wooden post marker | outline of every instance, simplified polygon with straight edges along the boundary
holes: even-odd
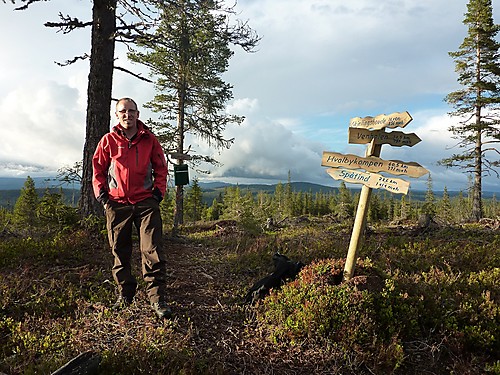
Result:
[[[388,177],[373,173],[365,173],[351,170],[330,168],[326,171],[331,177],[337,180],[343,180],[350,183],[362,184],[375,189],[381,188],[396,194],[407,194],[410,183],[404,180]]]
[[[388,115],[383,114],[375,117],[356,117],[350,120],[349,129],[349,143],[360,144],[368,144],[364,158],[351,154],[344,154],[323,151],[322,166],[333,167],[326,170],[332,178],[352,183],[363,184],[357,209],[347,256],[344,271],[344,281],[353,278],[354,270],[366,225],[366,220],[372,188],[381,188],[394,193],[407,194],[410,183],[401,179],[384,176],[373,172],[379,172],[412,177],[421,177],[429,172],[416,162],[405,162],[397,160],[384,160],[379,158],[383,143],[398,147],[403,146],[411,147],[422,140],[414,133],[408,134],[399,131],[385,132],[386,128],[404,127],[413,119],[408,112],[398,112]],[[355,169],[363,169],[369,173],[363,172]]]
[[[399,112],[393,113],[389,115],[382,114],[375,117],[368,116],[363,118],[357,117],[350,120],[349,127],[363,128],[377,130],[387,128],[405,127],[408,123],[412,121],[412,118],[408,112]]]
[[[339,167],[354,169],[360,168],[372,172],[385,172],[398,175],[407,175],[411,177],[421,177],[429,172],[416,162],[405,162],[397,160],[384,160],[379,158],[374,155],[370,155],[364,158],[351,154],[343,154],[331,152],[323,152],[322,166]],[[375,142],[369,143],[371,144],[377,145]]]
[[[365,144],[369,143],[373,140],[377,144],[387,144],[398,147],[405,146],[411,147],[420,142],[422,140],[414,133],[407,134],[399,131],[393,131],[388,133],[383,130],[378,130],[372,131],[361,128],[355,128],[349,127],[349,138],[348,142],[351,144]]]

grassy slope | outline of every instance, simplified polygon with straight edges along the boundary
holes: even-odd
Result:
[[[286,341],[295,334],[282,322],[266,318],[273,308],[267,304],[251,307],[241,305],[243,295],[252,283],[272,271],[271,255],[277,250],[309,264],[320,259],[345,257],[351,231],[344,225],[318,219],[296,223],[291,222],[277,231],[259,235],[250,233],[233,222],[211,223],[183,227],[183,241],[167,239],[170,302],[177,317],[169,322],[157,322],[147,305],[142,283],[135,305],[119,314],[109,309],[116,296],[110,274],[111,261],[104,237],[96,231],[77,231],[45,241],[4,237],[0,246],[0,371],[9,374],[50,373],[81,352],[94,351],[101,356],[100,374],[160,373],[165,374],[269,374],[308,373],[350,374],[389,373],[402,374],[499,373],[499,352],[492,352],[484,336],[489,326],[484,314],[488,313],[493,324],[499,324],[499,286],[484,281],[500,267],[500,232],[482,228],[432,228],[424,231],[417,228],[376,228],[367,234],[360,258],[368,259],[395,281],[419,280],[423,299],[440,303],[426,306],[426,319],[420,319],[419,335],[414,337],[399,336],[394,345],[380,345],[376,358],[363,345],[341,349],[326,337]],[[491,303],[488,307],[468,306],[474,299],[464,296],[485,294],[487,288],[490,294],[481,303]],[[425,326],[434,317],[447,319],[442,326]],[[459,310],[450,300],[462,294],[464,306]],[[479,322],[462,323],[469,313],[472,309]],[[498,345],[498,330],[491,330],[494,345]],[[135,273],[139,274],[137,253],[135,255]],[[276,332],[282,332],[281,342],[276,342]],[[463,336],[467,333],[479,337],[473,340]],[[457,281],[484,280],[478,284]],[[467,289],[469,285],[481,285],[479,289]],[[362,325],[352,329],[363,333]],[[458,295],[452,286],[461,286]],[[403,327],[405,322],[399,320],[396,326]]]

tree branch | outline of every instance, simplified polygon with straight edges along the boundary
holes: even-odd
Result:
[[[58,66],[67,66],[72,64],[79,60],[85,60],[89,58],[90,57],[86,52],[85,54],[80,56],[76,56],[72,59],[71,60],[67,60],[63,63],[55,62]]]
[[[149,83],[153,83],[153,81],[148,79],[144,77],[139,74],[134,73],[130,71],[129,70],[118,66],[114,66],[114,69],[127,73],[139,79]]]
[[[62,13],[59,13],[59,17],[63,22],[46,22],[43,26],[50,27],[58,27],[60,32],[61,31],[66,34],[78,28],[83,28],[88,26],[92,26],[92,21],[84,22],[81,21],[77,18],[72,18],[68,15],[64,17]]]
[[[16,10],[24,10],[28,8],[30,4],[37,2],[46,1],[51,1],[49,0],[22,0],[22,2],[26,2],[26,4],[20,7],[13,9]],[[11,0],[11,3],[14,4],[15,4],[15,0]],[[2,1],[5,3],[5,0]]]

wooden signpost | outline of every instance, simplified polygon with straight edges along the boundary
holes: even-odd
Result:
[[[405,162],[397,160],[384,160],[374,156],[361,157],[351,154],[343,154],[332,152],[323,152],[322,166],[351,168],[355,169],[360,168],[372,172],[386,172],[398,175],[407,175],[411,177],[420,177],[429,172],[416,162]]]
[[[412,118],[408,112],[398,112],[388,115],[382,114],[375,117],[368,116],[363,118],[357,117],[350,120],[349,127],[363,128],[377,130],[387,128],[405,127],[408,123],[412,121]]]
[[[388,133],[383,130],[378,130],[372,131],[361,128],[354,128],[350,127],[348,132],[349,138],[348,143],[353,144],[366,144],[373,141],[377,144],[387,144],[398,147],[405,146],[411,147],[420,142],[422,140],[414,133],[409,133],[409,134],[397,131],[393,131]]]
[[[379,174],[371,173],[365,173],[351,170],[330,168],[326,171],[331,177],[337,180],[343,180],[349,183],[363,184],[364,185],[376,189],[381,188],[397,194],[407,194],[410,183],[404,180],[390,177],[386,177]]]
[[[385,132],[386,128],[404,127],[413,119],[408,112],[398,112],[388,115],[382,114],[375,117],[356,117],[350,120],[349,129],[349,143],[358,144],[368,144],[364,158],[351,154],[342,154],[334,152],[323,152],[322,166],[333,167],[326,170],[332,178],[352,183],[363,184],[360,196],[344,270],[344,281],[353,278],[354,268],[361,243],[361,238],[366,226],[366,220],[372,188],[381,188],[396,193],[407,194],[410,183],[401,179],[384,176],[373,172],[379,172],[412,177],[421,177],[429,172],[416,162],[405,162],[397,160],[384,160],[379,158],[382,145],[387,144],[398,147],[405,145],[411,147],[420,142],[420,138],[413,133],[409,134],[397,131]],[[369,173],[363,172],[355,169],[363,169]]]

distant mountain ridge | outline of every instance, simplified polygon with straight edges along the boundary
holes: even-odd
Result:
[[[26,181],[26,178],[12,177],[0,177],[0,190],[16,190],[21,189]],[[31,177],[35,183],[35,188],[57,187],[62,183],[55,180],[54,177]],[[64,186],[68,188],[68,185]]]
[[[238,186],[242,189],[246,189],[268,191],[274,192],[275,188],[277,184],[236,184],[214,181],[216,182],[199,182],[199,186],[205,191],[223,189],[228,186]],[[325,192],[335,190],[338,188],[305,182],[291,182],[292,189],[296,191],[311,191],[314,193],[321,191]],[[0,190],[20,190],[24,185],[26,178],[12,177],[0,177]],[[62,183],[51,177],[32,177],[33,180],[37,189],[59,187]],[[68,184],[64,184],[63,188],[72,188]],[[79,190],[79,186],[74,188]],[[281,183],[284,185],[287,183]]]
[[[227,187],[234,186],[238,186],[244,194],[247,190],[255,195],[259,192],[264,192],[270,194],[274,193],[278,184],[237,184],[221,182],[199,182],[199,185],[202,190],[204,202],[209,205],[212,203],[213,199],[219,197]],[[0,177],[0,206],[12,206],[18,198],[21,189],[24,185],[26,178],[6,177]],[[60,182],[48,177],[34,177],[35,186],[41,195],[46,188],[57,189],[63,188],[63,193],[67,202],[73,202],[78,201],[80,193],[80,186],[66,184],[61,186]],[[291,182],[292,191],[316,194],[320,192],[325,193],[336,193],[339,187],[328,186],[306,182]],[[425,201],[426,190],[411,190],[409,194],[412,200]],[[483,192],[483,199],[491,199],[497,193],[489,192]],[[350,186],[349,190],[355,194],[361,189],[361,184],[354,187]],[[443,196],[443,191],[434,191],[435,197],[439,199]],[[461,193],[457,191],[448,191],[451,198]],[[378,194],[391,194],[383,190],[373,190]],[[398,194],[396,200],[402,195]],[[285,186],[288,182],[282,182]],[[467,195],[465,191],[463,195]]]

